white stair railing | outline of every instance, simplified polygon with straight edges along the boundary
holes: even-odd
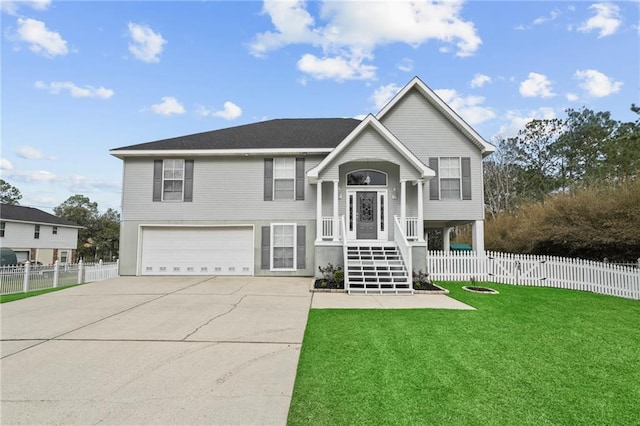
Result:
[[[400,218],[398,216],[394,216],[394,239],[402,257],[406,268],[409,282],[410,283],[411,293],[413,293],[412,278],[413,273],[412,262],[412,247],[403,230]]]

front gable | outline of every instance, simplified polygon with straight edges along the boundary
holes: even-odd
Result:
[[[314,183],[320,180],[340,180],[339,167],[342,163],[359,161],[363,162],[370,161],[386,161],[400,165],[400,178],[416,180],[435,176],[435,172],[429,168],[421,161],[372,115],[368,115],[359,126],[355,129],[317,166],[307,172],[307,176],[310,182]]]
[[[495,147],[486,141],[425,84],[420,79],[416,77],[399,92],[377,115],[377,119],[396,136],[423,161],[432,156],[465,155],[481,158],[490,154],[495,151]]]

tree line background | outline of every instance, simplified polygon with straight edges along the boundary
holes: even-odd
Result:
[[[635,122],[622,122],[612,119],[610,112],[596,112],[586,108],[578,110],[568,109],[564,118],[533,120],[514,137],[496,139],[497,151],[484,160],[484,183],[486,215],[485,226],[485,246],[487,250],[584,258],[589,259],[633,262],[640,258],[640,116]],[[457,239],[462,242],[470,242],[470,229],[457,229]],[[632,104],[631,110],[640,115],[640,108]]]

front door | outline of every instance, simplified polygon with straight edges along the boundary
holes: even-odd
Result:
[[[373,240],[377,239],[377,192],[357,192],[356,228],[356,239],[368,239]]]

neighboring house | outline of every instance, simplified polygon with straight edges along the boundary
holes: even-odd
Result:
[[[52,264],[56,261],[63,263],[70,263],[76,261],[76,251],[78,235],[78,230],[83,227],[67,220],[34,208],[15,205],[0,204],[0,244],[4,247],[13,249],[16,253],[18,262],[30,261],[39,262],[46,265]]]
[[[424,236],[429,229],[445,229],[444,247],[449,248],[449,228],[460,224],[473,224],[473,250],[484,251],[482,159],[495,150],[416,76],[377,114],[361,119],[279,119],[114,149],[109,152],[124,161],[120,257],[121,275],[206,275],[319,276],[318,267],[330,264],[346,266],[346,286],[351,291],[410,292],[410,271],[425,270],[427,246]]]

